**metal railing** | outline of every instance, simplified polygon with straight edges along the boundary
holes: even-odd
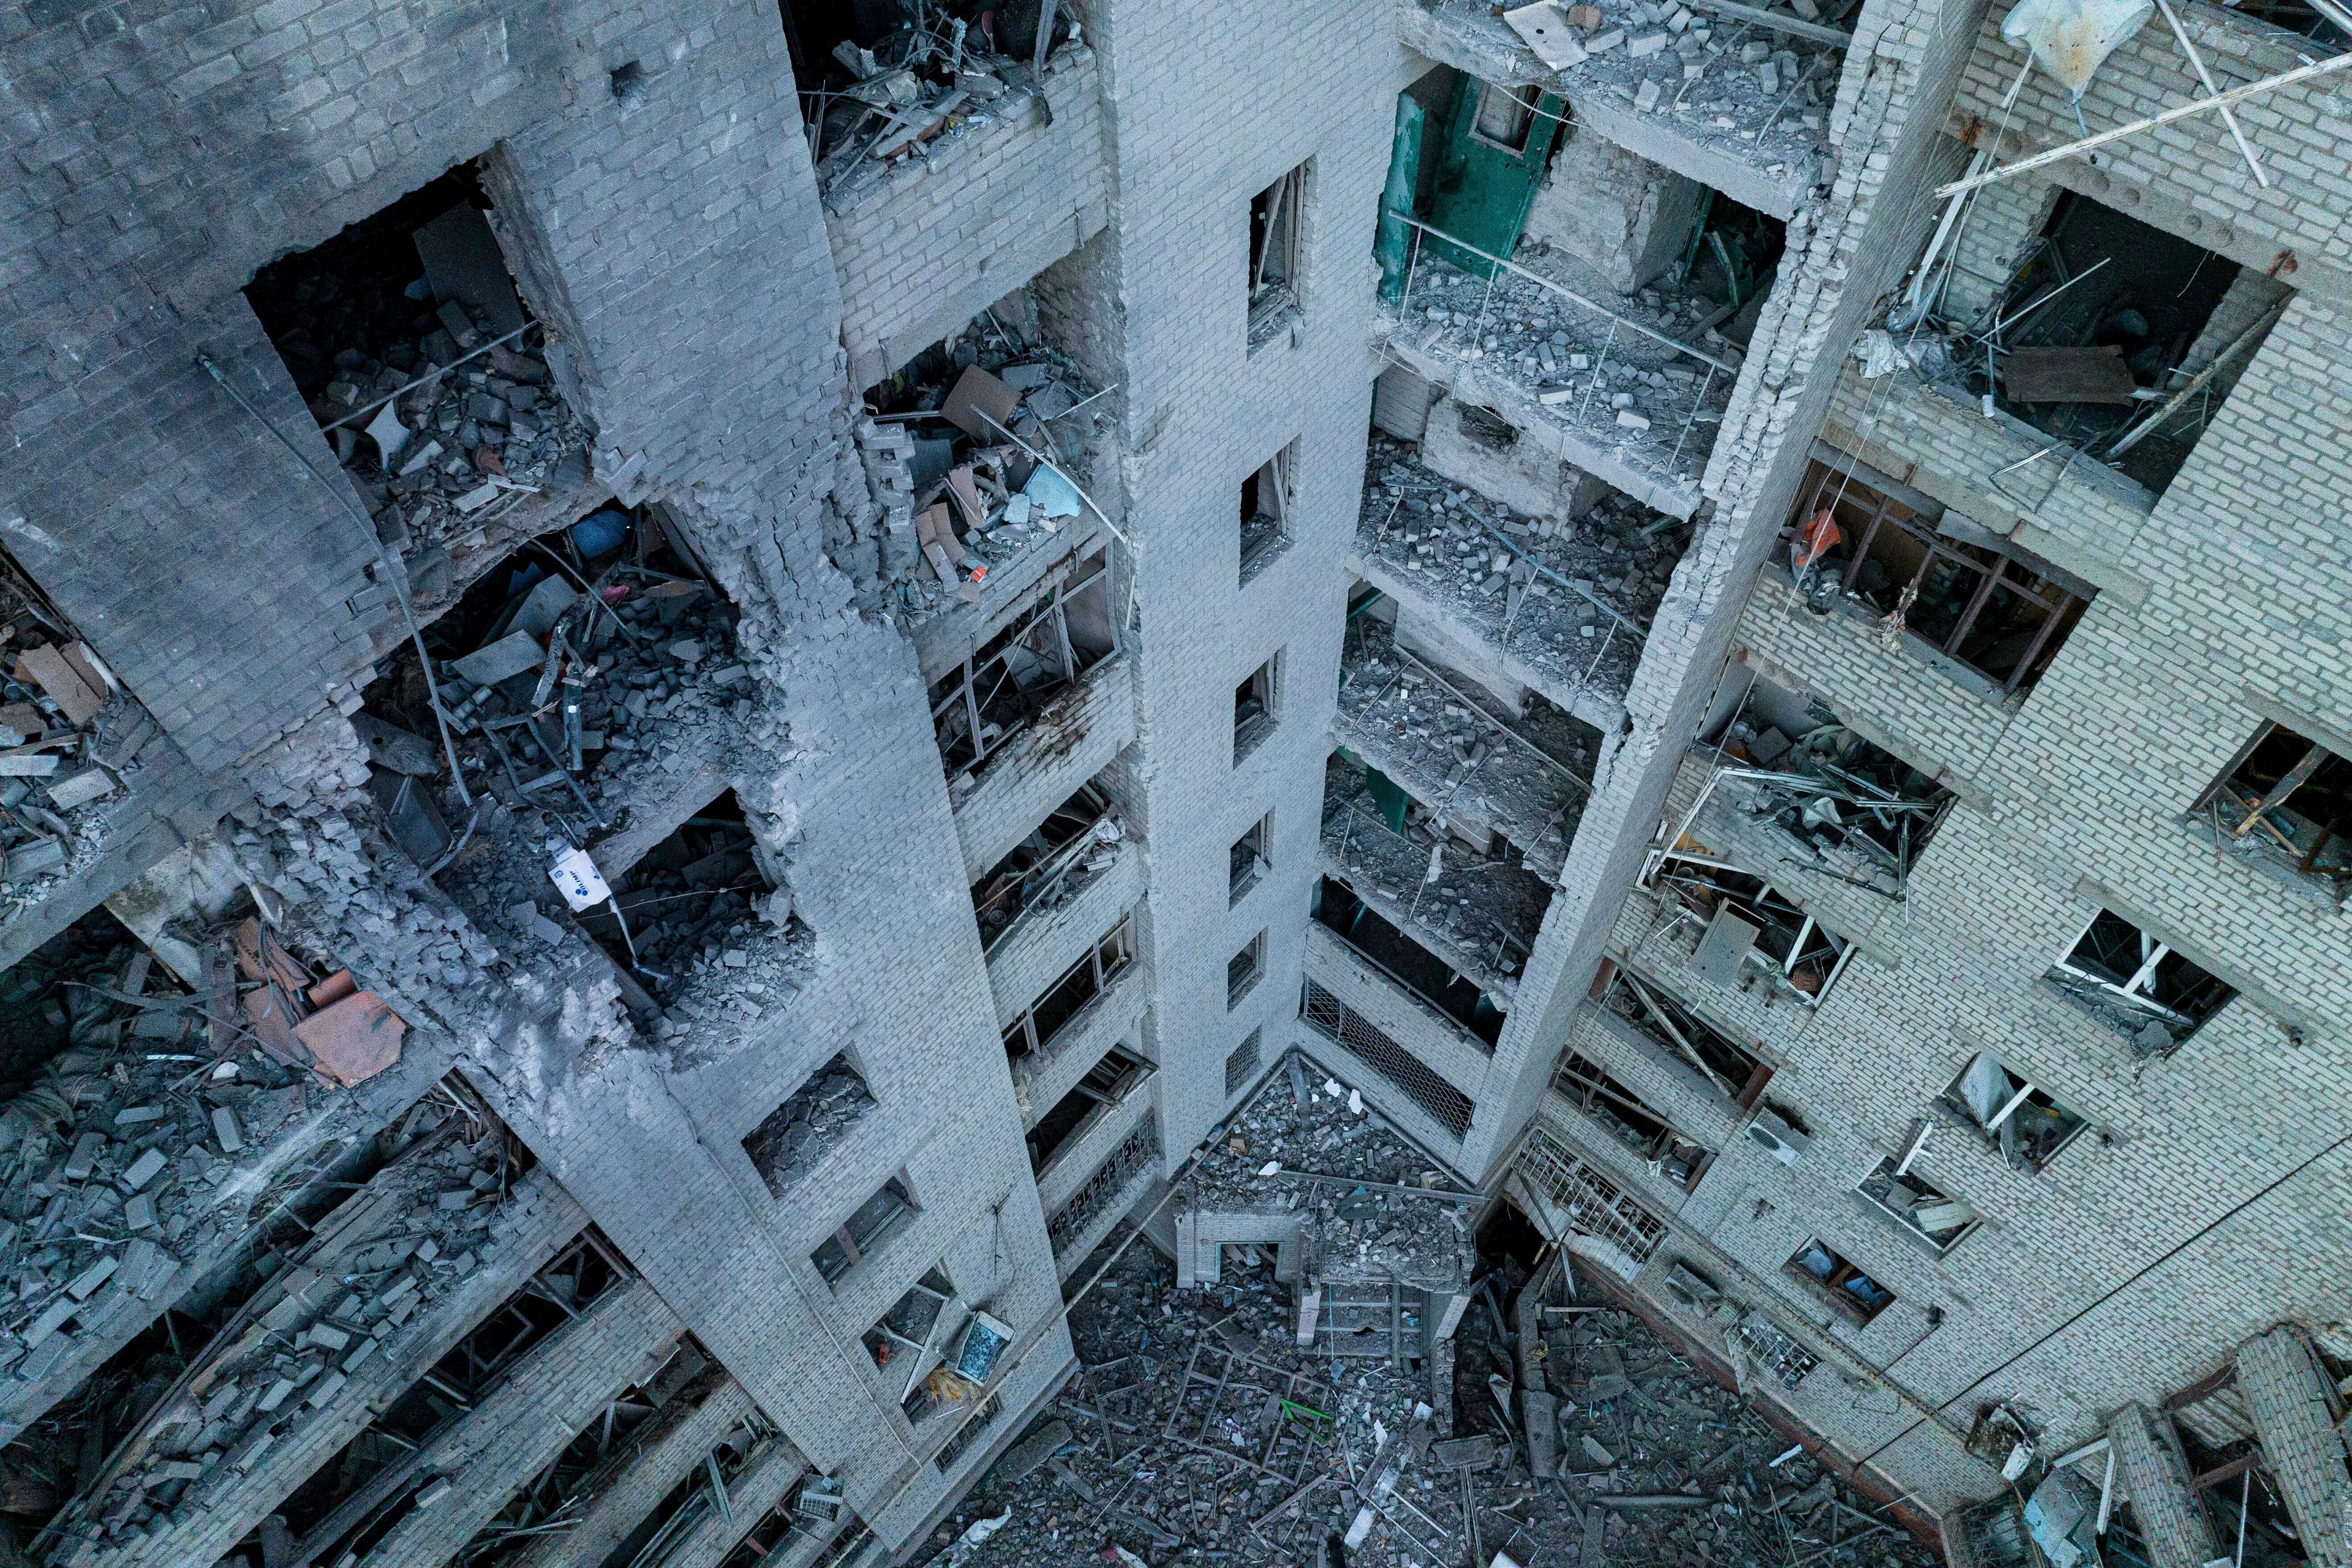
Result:
[[[1596,427],[1591,418],[1594,398],[1601,393],[1622,335],[1631,335],[1706,367],[1687,412],[1682,417],[1674,446],[1663,467],[1673,475],[1694,425],[1698,424],[1718,372],[1729,384],[1740,367],[1622,314],[1510,259],[1487,252],[1403,213],[1383,212],[1381,219],[1413,230],[1401,289],[1394,305],[1401,326],[1412,310],[1415,288],[1421,281],[1423,252],[1430,240],[1486,264],[1487,271],[1477,310],[1464,324],[1474,347],[1486,329],[1494,303],[1496,277],[1504,272],[1532,284],[1591,320],[1586,336],[1591,364],[1574,374],[1582,377],[1580,395],[1572,381],[1537,394],[1539,404],[1558,415],[1575,409],[1570,422],[1587,431],[1621,429],[1614,406],[1604,407],[1605,424]],[[1449,318],[1428,341],[1433,342],[1450,337],[1457,322]],[[1448,265],[1442,254],[1433,259]]]

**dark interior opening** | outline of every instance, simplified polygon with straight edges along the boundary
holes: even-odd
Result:
[[[617,963],[635,972],[657,998],[676,995],[697,957],[719,958],[731,943],[747,944],[754,941],[761,903],[774,889],[754,855],[754,838],[734,791],[729,790],[698,810],[625,871],[608,879],[620,912],[616,921],[610,903],[581,913],[578,921]]]
[[[1314,918],[1418,996],[1492,1047],[1497,1043],[1507,1014],[1495,1006],[1480,987],[1465,978],[1386,921],[1343,884],[1327,876],[1320,879],[1311,912]]]

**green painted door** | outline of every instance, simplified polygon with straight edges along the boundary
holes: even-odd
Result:
[[[1565,100],[1532,88],[1511,89],[1463,75],[1439,144],[1429,224],[1461,244],[1427,239],[1439,256],[1475,276],[1487,277],[1495,270],[1488,258],[1508,258],[1516,245],[1560,127]]]

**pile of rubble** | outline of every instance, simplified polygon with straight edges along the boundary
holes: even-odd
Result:
[[[1623,690],[1637,661],[1647,622],[1663,597],[1678,557],[1675,529],[1658,527],[1662,520],[1614,493],[1571,523],[1530,519],[1441,478],[1414,460],[1412,447],[1375,432],[1371,438],[1358,543],[1364,555],[1404,574],[1414,588],[1495,636],[1507,653],[1552,677],[1561,687]]]
[[[108,1539],[127,1539],[184,1520],[205,1505],[206,1489],[228,1484],[311,1411],[323,1407],[404,1323],[449,1293],[496,1249],[493,1221],[522,1165],[505,1134],[453,1100],[422,1101],[395,1131],[404,1145],[376,1179],[320,1223],[309,1245],[235,1311],[206,1352],[111,1453],[102,1472],[53,1527],[65,1544],[56,1561],[76,1563]]]
[[[1322,842],[1327,860],[1352,890],[1393,924],[1430,942],[1453,967],[1469,975],[1507,1006],[1532,949],[1550,899],[1551,886],[1509,852],[1483,853],[1455,836],[1449,825],[1417,801],[1408,800],[1402,831],[1388,821],[1367,789],[1366,772],[1335,752],[1328,765]]]
[[[415,595],[428,603],[455,593],[447,549],[464,536],[492,526],[552,485],[558,464],[586,447],[586,432],[553,384],[545,334],[524,312],[483,212],[463,201],[399,238],[364,224],[271,266],[250,291],[256,309],[316,420],[328,431],[350,477],[376,519],[378,534],[409,559]]]
[[[965,135],[998,119],[1021,116],[1039,91],[1047,51],[1039,49],[1037,5],[991,6],[958,0],[944,5],[919,2],[897,7],[902,22],[871,48],[846,38],[834,47],[829,67],[821,66],[826,89],[812,119],[819,182],[827,199],[901,163],[929,158],[932,143]],[[1077,43],[1080,25],[1066,7],[1053,8],[1048,47]]]
[[[313,1112],[331,1082],[355,1082],[396,1061],[405,1026],[376,996],[357,990],[346,971],[320,979],[249,920],[236,931],[236,972],[244,982],[202,993],[180,984],[146,952],[127,942],[99,956],[53,998],[68,1016],[68,1045],[43,1066],[33,1086],[0,1107],[0,1155],[16,1173],[0,1197],[0,1249],[20,1289],[0,1316],[0,1364],[20,1380],[37,1380],[73,1348],[75,1325],[106,1320],[123,1292],[152,1299],[180,1266],[304,1173],[289,1170],[233,1214],[215,1205],[215,1192],[284,1130]]]
[[[1498,830],[1520,849],[1528,866],[1546,876],[1557,875],[1583,806],[1595,761],[1591,731],[1538,696],[1525,715],[1513,715],[1470,680],[1398,648],[1389,625],[1370,615],[1350,621],[1337,716],[1341,737],[1383,772],[1408,776],[1434,795],[1454,833],[1470,838]]]
[[[868,396],[874,407],[857,425],[856,439],[866,468],[870,500],[827,546],[861,594],[872,596],[892,584],[897,610],[911,624],[958,603],[976,602],[990,574],[1067,527],[1084,527],[1092,509],[1085,492],[1096,462],[1092,448],[1108,410],[1066,356],[1039,342],[1032,321],[999,321],[992,312],[977,319],[957,338],[926,353]]]
[[[93,650],[79,638],[34,585],[0,557],[0,924],[40,901],[59,879],[87,868],[104,850],[107,802],[156,747],[168,743],[146,710],[126,694]]]

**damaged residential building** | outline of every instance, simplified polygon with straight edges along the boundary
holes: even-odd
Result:
[[[30,1],[0,26],[7,152],[0,525],[0,1562],[53,1568],[1597,1568],[1611,1563],[2352,1568],[2352,13],[2336,0],[1391,0],[1173,7],[1120,0]]]

